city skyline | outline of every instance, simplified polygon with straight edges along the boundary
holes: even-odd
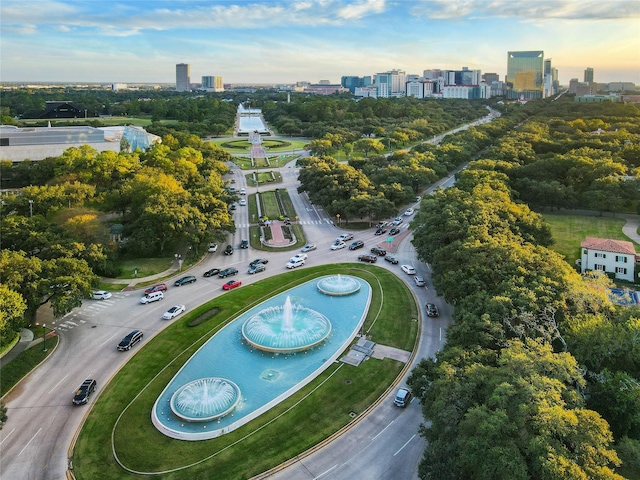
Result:
[[[631,81],[640,85],[640,1],[619,0],[606,2],[564,0],[529,2],[468,0],[464,2],[437,0],[254,0],[115,1],[47,0],[2,0],[0,7],[0,82],[27,82],[175,83],[175,64],[190,64],[192,82],[197,83],[202,76],[222,76],[225,83],[293,83],[300,80],[315,83],[325,79],[337,84],[344,75],[366,76],[397,68],[420,76],[425,68],[458,69],[463,67],[497,73],[503,81],[507,71],[507,51],[541,50],[559,72],[560,83],[567,85],[572,77],[582,80],[586,67],[593,68],[595,82]]]

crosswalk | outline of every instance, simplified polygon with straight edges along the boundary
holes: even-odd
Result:
[[[303,225],[331,225],[331,226],[335,225],[334,222],[328,219],[322,220],[301,220],[296,223]],[[400,229],[404,228],[408,228],[409,224],[408,222],[402,223],[398,225],[393,224],[393,222],[389,222],[385,224],[385,228],[391,228],[395,227]],[[242,223],[236,223],[236,228],[247,228],[256,224]]]
[[[110,299],[102,300],[88,300],[84,301],[82,307],[75,309],[59,319],[54,320],[51,326],[60,331],[67,331],[87,323],[87,321],[98,316],[115,305],[116,301],[122,298],[130,296],[130,292],[119,292],[113,294]]]

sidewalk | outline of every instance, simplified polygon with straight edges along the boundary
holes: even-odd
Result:
[[[16,345],[0,359],[0,368],[6,365],[14,359],[21,353],[27,349],[33,340],[34,336],[32,331],[27,329],[22,329],[20,333],[20,339]]]
[[[128,291],[136,289],[136,284],[143,283],[152,282],[155,280],[161,279],[172,276],[175,273],[181,271],[181,267],[177,260],[174,260],[172,266],[168,269],[162,272],[144,277],[138,277],[131,279],[116,279],[103,277],[100,281],[116,285],[122,285],[123,287],[122,291]]]

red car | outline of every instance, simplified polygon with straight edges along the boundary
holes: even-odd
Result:
[[[146,289],[144,293],[147,294],[160,291],[165,291],[168,289],[166,284],[162,283],[160,283],[152,286]]]
[[[230,290],[240,286],[242,283],[241,281],[233,280],[231,280],[223,285],[223,290]]]

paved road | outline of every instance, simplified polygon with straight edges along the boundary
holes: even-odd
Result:
[[[242,272],[236,277],[247,285],[266,276],[283,272],[292,252],[266,253],[259,251],[237,249],[232,256],[224,256],[221,248],[189,271],[199,279],[195,284],[181,287],[169,287],[164,301],[143,305],[139,303],[140,291],[116,292],[110,300],[92,300],[57,321],[55,326],[60,338],[57,351],[5,398],[9,418],[0,434],[0,478],[16,480],[60,480],[67,468],[67,450],[90,406],[72,407],[71,399],[77,386],[87,377],[97,379],[98,392],[141,345],[128,352],[117,352],[115,346],[133,328],[144,331],[143,344],[168,325],[159,318],[172,304],[181,303],[191,309],[222,293],[223,279],[202,277],[203,272],[214,267],[236,266]],[[392,408],[392,391],[366,419],[327,450],[322,450],[293,466],[290,471],[280,473],[278,478],[325,478],[344,479],[354,477],[376,479],[388,478],[393,471],[395,478],[417,478],[415,471],[425,444],[416,433],[422,419],[419,406],[415,401],[405,410]],[[292,168],[282,168],[283,185],[289,192],[308,240],[319,247],[308,256],[307,265],[353,261],[358,253],[348,250],[330,251],[329,246],[343,230],[338,229],[323,210],[310,204],[306,196],[297,194],[297,171]],[[426,300],[438,303],[442,313],[439,320],[425,320],[417,359],[433,354],[444,344],[444,332],[450,321],[449,309],[435,295],[432,289],[415,287],[409,276],[403,275],[397,267],[383,261],[378,266],[395,270],[413,288],[422,309]],[[238,207],[234,215],[237,227],[236,233],[229,236],[228,242],[237,247],[242,239],[249,239],[248,207]],[[409,236],[401,242],[398,252],[400,263],[411,263],[430,283],[427,266],[417,262]],[[247,264],[261,255],[269,258],[268,271],[257,275],[246,275]],[[356,234],[356,239],[363,240],[367,249],[384,239],[374,236],[373,229]],[[243,173],[236,167],[231,172],[238,188],[245,186],[250,194],[255,187],[246,186]]]

